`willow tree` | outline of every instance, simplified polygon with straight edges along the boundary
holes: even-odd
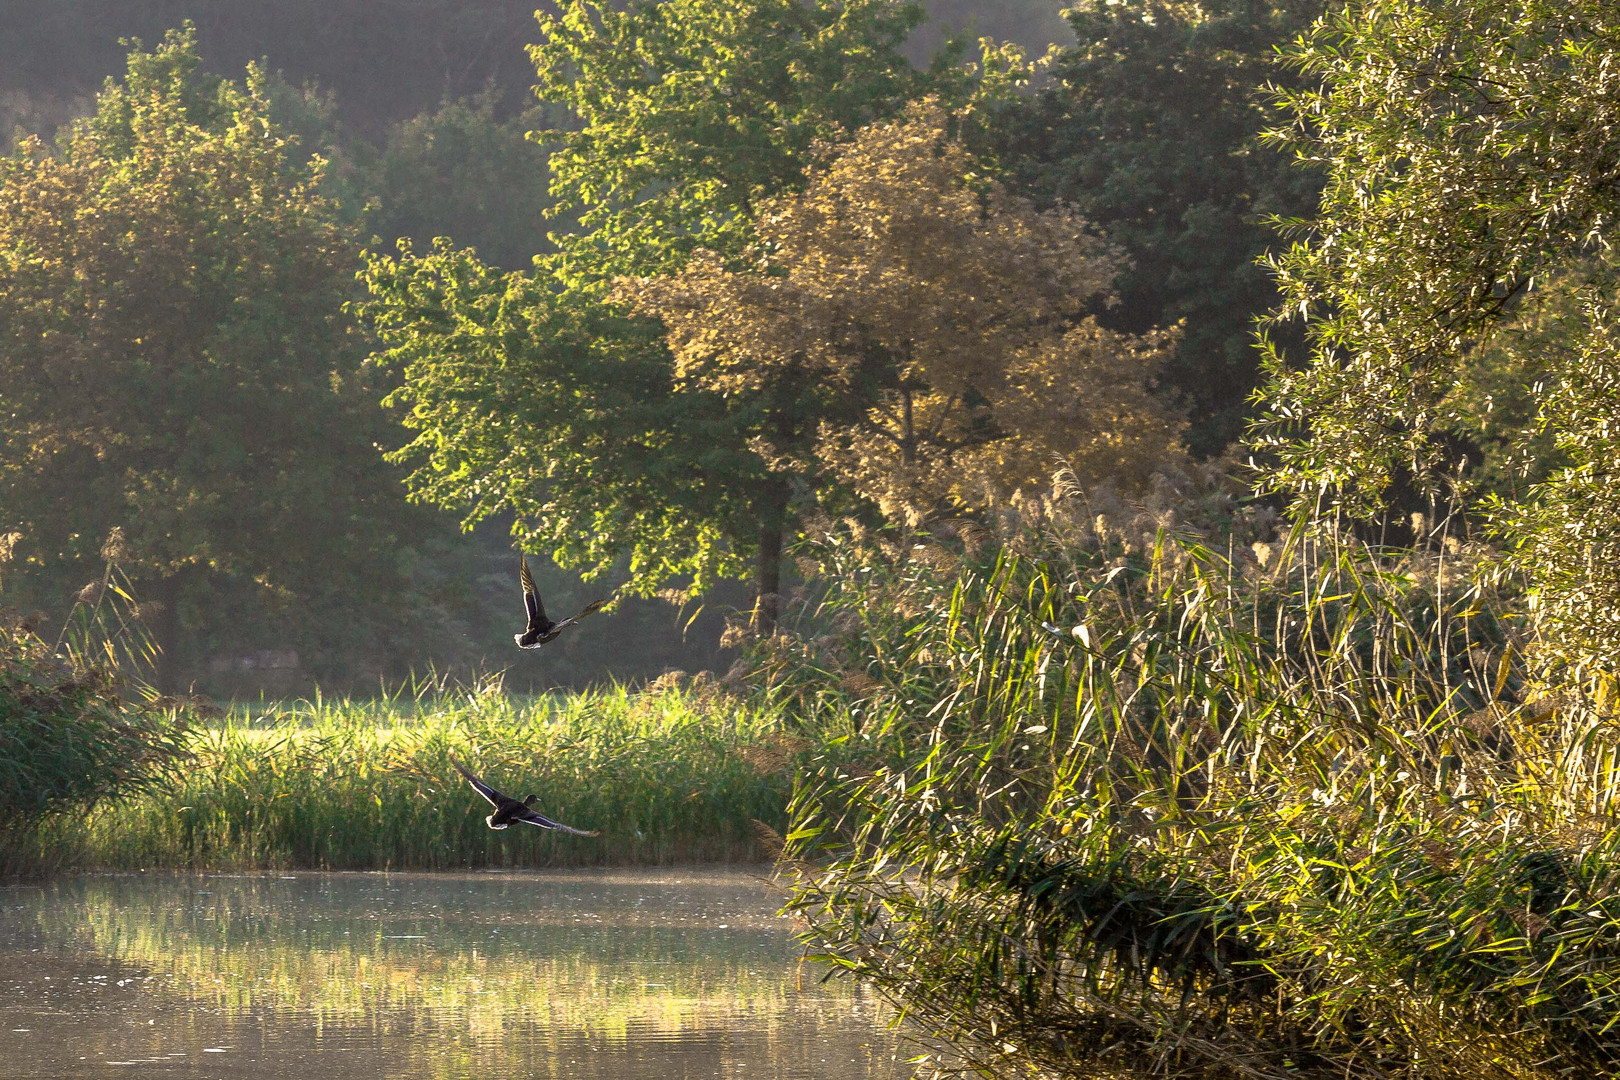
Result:
[[[814,407],[807,388],[781,382],[738,395],[678,377],[656,321],[628,316],[610,300],[611,281],[626,275],[677,272],[699,247],[736,260],[753,242],[757,206],[801,185],[817,140],[840,141],[934,86],[1010,85],[1016,68],[998,54],[973,78],[957,70],[917,71],[899,51],[906,35],[924,16],[911,0],[643,0],[620,7],[597,0],[573,0],[557,16],[540,16],[541,42],[532,48],[541,99],[569,110],[578,124],[535,136],[549,143],[553,211],[579,222],[530,273],[500,275],[448,241],[427,252],[375,257],[366,273],[372,299],[363,307],[378,335],[378,357],[404,376],[397,398],[418,434],[400,453],[417,496],[461,510],[469,523],[499,513],[513,515],[521,543],[550,550],[559,562],[597,572],[627,561],[630,591],[649,592],[676,575],[692,575],[699,588],[718,574],[737,574],[754,558],[760,595],[776,593],[783,542],[791,529],[793,486],[750,442],[759,428],[802,425]]]
[[[1175,454],[1178,425],[1149,391],[1175,333],[1126,335],[1101,328],[1091,310],[1108,302],[1115,260],[1077,215],[1062,207],[1040,212],[993,181],[974,183],[975,162],[949,133],[950,114],[933,101],[911,107],[901,120],[871,124],[811,175],[804,189],[760,205],[755,266],[733,270],[719,253],[703,252],[678,274],[624,281],[619,295],[665,323],[679,379],[720,394],[755,395],[781,385],[803,387],[815,395],[814,423],[780,432],[761,425],[754,442],[775,467],[789,474],[847,487],[895,518],[913,523],[942,512],[983,508],[1020,491],[1040,493],[1058,465],[1067,465],[1082,482],[1137,486]]]
[[[1276,456],[1272,480],[1307,511],[1326,498],[1354,511],[1365,511],[1403,471],[1431,475],[1444,460],[1442,432],[1476,425],[1477,418],[1458,414],[1481,396],[1456,392],[1485,351],[1511,321],[1531,322],[1548,302],[1563,308],[1562,334],[1529,334],[1517,344],[1534,352],[1500,371],[1523,374],[1528,384],[1496,392],[1534,403],[1524,437],[1550,443],[1563,460],[1519,504],[1498,503],[1494,518],[1532,580],[1536,610],[1556,655],[1612,671],[1620,645],[1620,334],[1612,307],[1618,278],[1610,256],[1620,201],[1614,181],[1620,134],[1613,120],[1620,97],[1620,13],[1606,0],[1354,0],[1322,20],[1294,51],[1311,87],[1284,97],[1297,122],[1277,137],[1327,172],[1320,214],[1299,224],[1300,240],[1276,261],[1285,314],[1305,319],[1314,352],[1308,367],[1271,362],[1266,414],[1254,440]]]
[[[383,415],[361,381],[342,306],[351,293],[358,245],[319,191],[320,164],[302,162],[270,118],[263,75],[251,68],[243,85],[203,74],[191,31],[172,32],[154,52],[133,51],[123,80],[108,82],[92,115],[76,123],[55,148],[30,139],[0,163],[0,533],[20,532],[18,555],[38,573],[92,563],[114,525],[128,538],[127,566],[152,604],[163,657],[159,680],[173,690],[183,605],[206,578],[249,580],[262,598],[348,599],[347,626],[321,629],[326,641],[356,634],[362,611],[383,604],[395,587],[388,520],[404,504],[372,441],[386,437]],[[217,626],[243,619],[239,612],[199,613]]]

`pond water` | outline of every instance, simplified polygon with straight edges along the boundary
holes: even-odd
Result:
[[[780,900],[760,878],[741,872],[632,872],[499,874],[96,875],[66,878],[43,887],[0,888],[0,1078],[153,1077],[262,1078],[518,1078],[899,1080],[911,1074],[878,1001],[848,980],[822,981],[823,969],[800,961],[789,922],[774,913]]]

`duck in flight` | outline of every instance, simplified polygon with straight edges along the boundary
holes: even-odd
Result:
[[[522,633],[513,635],[518,647],[524,649],[537,649],[555,639],[563,629],[606,605],[607,599],[600,599],[589,604],[574,616],[555,622],[548,618],[526,561],[526,555],[520,553],[520,577],[527,619],[526,629]]]
[[[491,787],[471,772],[452,756],[451,763],[494,808],[494,812],[486,817],[486,822],[491,829],[504,830],[515,822],[527,823],[545,829],[556,830],[587,837],[600,835],[597,831],[581,830],[550,819],[532,810],[531,806],[538,798],[531,793],[521,801],[512,798]]]

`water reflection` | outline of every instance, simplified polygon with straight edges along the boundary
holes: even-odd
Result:
[[[42,889],[0,889],[0,1078],[124,1075],[290,1078],[317,1068],[328,1077],[561,1077],[624,1080],[729,1077],[834,1080],[905,1077],[875,1000],[847,983],[822,984],[818,968],[798,969],[798,953],[766,887],[745,873],[610,873],[222,876],[97,876],[69,879]]]

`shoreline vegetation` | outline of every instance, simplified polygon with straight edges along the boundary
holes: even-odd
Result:
[[[1615,719],[1612,682],[1573,680],[1534,661],[1520,583],[1495,572],[1491,549],[1425,520],[1416,547],[1379,547],[1326,523],[1287,529],[1210,473],[1140,504],[1086,497],[1070,483],[996,522],[900,531],[821,521],[800,556],[808,586],[786,599],[782,626],[753,642],[724,684],[704,674],[560,697],[506,695],[495,681],[369,702],[325,699],[209,717],[201,704],[168,704],[169,717],[192,716],[177,748],[127,793],[40,819],[39,862],[108,869],[435,869],[657,865],[779,857],[811,954],[875,987],[907,1016],[938,1069],[1091,1077],[1100,1059],[1131,1072],[1191,1078],[1552,1076],[1550,1064],[1607,1069],[1620,1055],[1608,1022],[1620,973],[1620,833],[1609,807],[1620,773],[1606,739]],[[594,839],[484,827],[485,806],[450,769],[449,754],[464,756],[503,790],[539,793],[546,814],[604,834]]]
[[[1620,832],[1612,808],[1620,772],[1613,750],[1615,684],[1526,661],[1525,594],[1484,545],[1425,520],[1414,548],[1377,547],[1326,521],[1280,533],[1240,505],[1203,507],[1225,526],[1202,533],[1171,507],[1101,515],[1087,499],[1061,493],[1026,509],[998,536],[972,526],[906,537],[835,527],[814,548],[824,573],[816,633],[766,642],[755,679],[808,730],[852,720],[799,781],[785,858],[800,871],[791,909],[807,921],[814,955],[879,987],[929,1039],[933,1068],[991,1076],[1247,1078],[1609,1075],[1620,1057],[1613,1021],[1620,976]]]
[[[768,858],[756,821],[780,831],[791,784],[782,747],[798,745],[759,711],[726,694],[710,680],[665,681],[639,693],[622,687],[565,695],[509,695],[495,681],[464,688],[440,687],[416,698],[319,699],[240,709],[194,723],[184,735],[179,753],[140,795],[100,805],[89,813],[54,815],[37,832],[39,864],[86,869],[389,869],[532,868],[757,862]],[[489,808],[449,764],[450,755],[463,757],[493,783],[519,795],[535,792],[546,815],[603,833],[595,838],[563,836],[536,829],[489,830],[483,819]]]
[[[1156,0],[1090,0],[1069,12],[1078,44],[1038,63],[993,42],[916,68],[900,48],[925,11],[903,0],[578,1],[539,19],[534,61],[556,232],[528,270],[503,271],[461,238],[366,249],[363,186],[343,194],[342,155],[309,154],[280,118],[287,91],[255,65],[240,83],[207,74],[191,23],[142,52],[55,147],[28,139],[0,167],[0,559],[10,604],[70,611],[62,636],[0,610],[0,874],[31,867],[351,868],[558,867],[778,858],[810,953],[878,989],[930,1048],[918,1075],[1059,1080],[1525,1080],[1620,1075],[1620,263],[1614,256],[1620,21],[1612,1],[1451,0],[1168,5]],[[479,615],[447,529],[427,508],[508,524],[518,547],[684,608],[722,578],[753,580],[752,616],[720,639],[742,653],[728,674],[529,700],[487,682],[373,703],[335,700],[234,718],[179,698],[185,635],[222,655],[274,633],[337,672],[432,660],[460,628],[510,626],[510,571],[501,621]],[[486,808],[451,769],[451,756],[597,839],[484,828]],[[103,535],[101,581],[77,587]],[[619,653],[647,639],[619,623]]]

